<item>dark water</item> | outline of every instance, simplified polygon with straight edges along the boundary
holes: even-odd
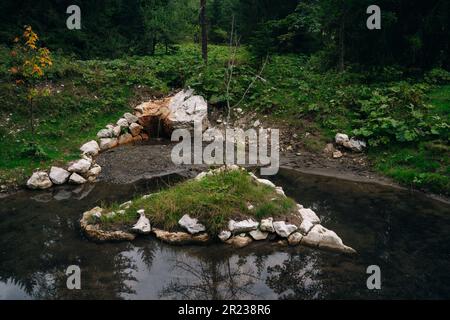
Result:
[[[234,298],[288,299],[360,298],[367,299],[390,298],[450,298],[450,207],[417,194],[381,187],[300,174],[293,171],[283,170],[273,180],[284,187],[287,194],[306,206],[312,207],[321,217],[324,225],[336,231],[347,244],[357,249],[360,254],[356,258],[299,247],[281,249],[258,243],[237,251],[220,244],[208,247],[175,247],[162,244],[152,238],[140,239],[132,243],[98,244],[87,241],[80,232],[78,224],[82,212],[103,202],[128,200],[131,196],[154,190],[174,182],[174,178],[159,179],[133,185],[110,185],[99,183],[93,186],[55,190],[51,192],[23,192],[0,199],[0,299],[59,299],[76,298],[109,299]],[[382,290],[369,291],[366,286],[367,265],[377,265],[381,267]],[[65,271],[69,265],[79,265],[81,269],[81,290],[67,290]]]

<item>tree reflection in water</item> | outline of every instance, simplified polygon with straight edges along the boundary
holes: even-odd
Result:
[[[321,273],[321,269],[318,264],[318,259],[316,254],[290,254],[288,259],[285,260],[280,264],[273,266],[268,266],[267,271],[268,275],[266,279],[266,284],[278,294],[280,299],[315,299],[322,298],[323,287],[323,283],[318,280]]]
[[[195,259],[181,259],[177,257],[173,262],[172,270],[174,274],[178,274],[178,276],[162,289],[159,296],[166,299],[172,298],[177,299],[211,299],[215,300],[222,299],[240,299],[245,298],[249,299],[260,298],[252,289],[256,282],[261,281],[261,275],[262,269],[255,265],[254,256],[240,257],[234,255],[218,259],[211,259],[205,256]]]

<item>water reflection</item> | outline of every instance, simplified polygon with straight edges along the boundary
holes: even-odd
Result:
[[[87,241],[80,232],[78,222],[83,211],[103,202],[124,201],[136,195],[150,192],[179,180],[163,181],[154,180],[132,185],[110,185],[100,183],[88,188],[63,188],[45,192],[23,192],[1,199],[0,214],[0,299],[251,299],[396,298],[450,298],[450,277],[447,273],[450,267],[450,207],[420,196],[384,188],[303,175],[282,169],[275,180],[284,187],[287,193],[301,203],[316,210],[326,226],[337,231],[347,243],[357,249],[361,255],[352,258],[305,248],[283,248],[258,244],[236,251],[221,245],[202,247],[174,247],[163,244],[150,237],[127,243],[100,244]],[[382,290],[377,292],[367,290],[365,269],[370,263],[381,266],[383,281]],[[81,266],[81,290],[66,290],[66,268],[73,264]]]

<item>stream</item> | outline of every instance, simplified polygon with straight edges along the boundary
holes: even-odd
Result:
[[[279,173],[270,179],[285,190],[286,194],[306,207],[311,207],[320,217],[324,226],[335,231],[345,243],[360,252],[354,257],[302,247],[283,247],[258,242],[239,250],[220,244],[208,246],[172,246],[164,244],[152,237],[142,237],[133,242],[99,244],[87,240],[81,233],[78,222],[83,212],[102,203],[127,201],[134,196],[156,191],[180,180],[179,176],[174,175],[127,184],[99,183],[78,187],[68,186],[55,188],[50,191],[23,191],[0,198],[0,299],[285,299],[450,299],[450,205],[427,197],[422,194],[385,186],[352,182],[325,177],[302,174],[292,170],[281,169]],[[78,265],[81,269],[81,290],[67,290],[65,271],[69,265]],[[365,284],[369,275],[365,272],[369,265],[378,265],[381,270],[381,290],[369,290]]]

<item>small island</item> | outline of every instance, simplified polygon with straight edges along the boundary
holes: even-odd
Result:
[[[95,241],[131,241],[140,236],[148,236],[152,234],[164,242],[177,245],[192,244],[205,244],[220,241],[238,248],[244,247],[255,241],[269,241],[292,246],[301,245],[348,254],[355,254],[356,250],[345,245],[337,234],[321,225],[320,219],[311,209],[305,208],[286,196],[282,188],[274,185],[271,181],[259,178],[242,168],[235,165],[230,165],[200,173],[196,178],[188,180],[154,194],[145,195],[121,204],[114,204],[104,208],[96,207],[84,213],[80,223],[82,229],[88,238]]]

